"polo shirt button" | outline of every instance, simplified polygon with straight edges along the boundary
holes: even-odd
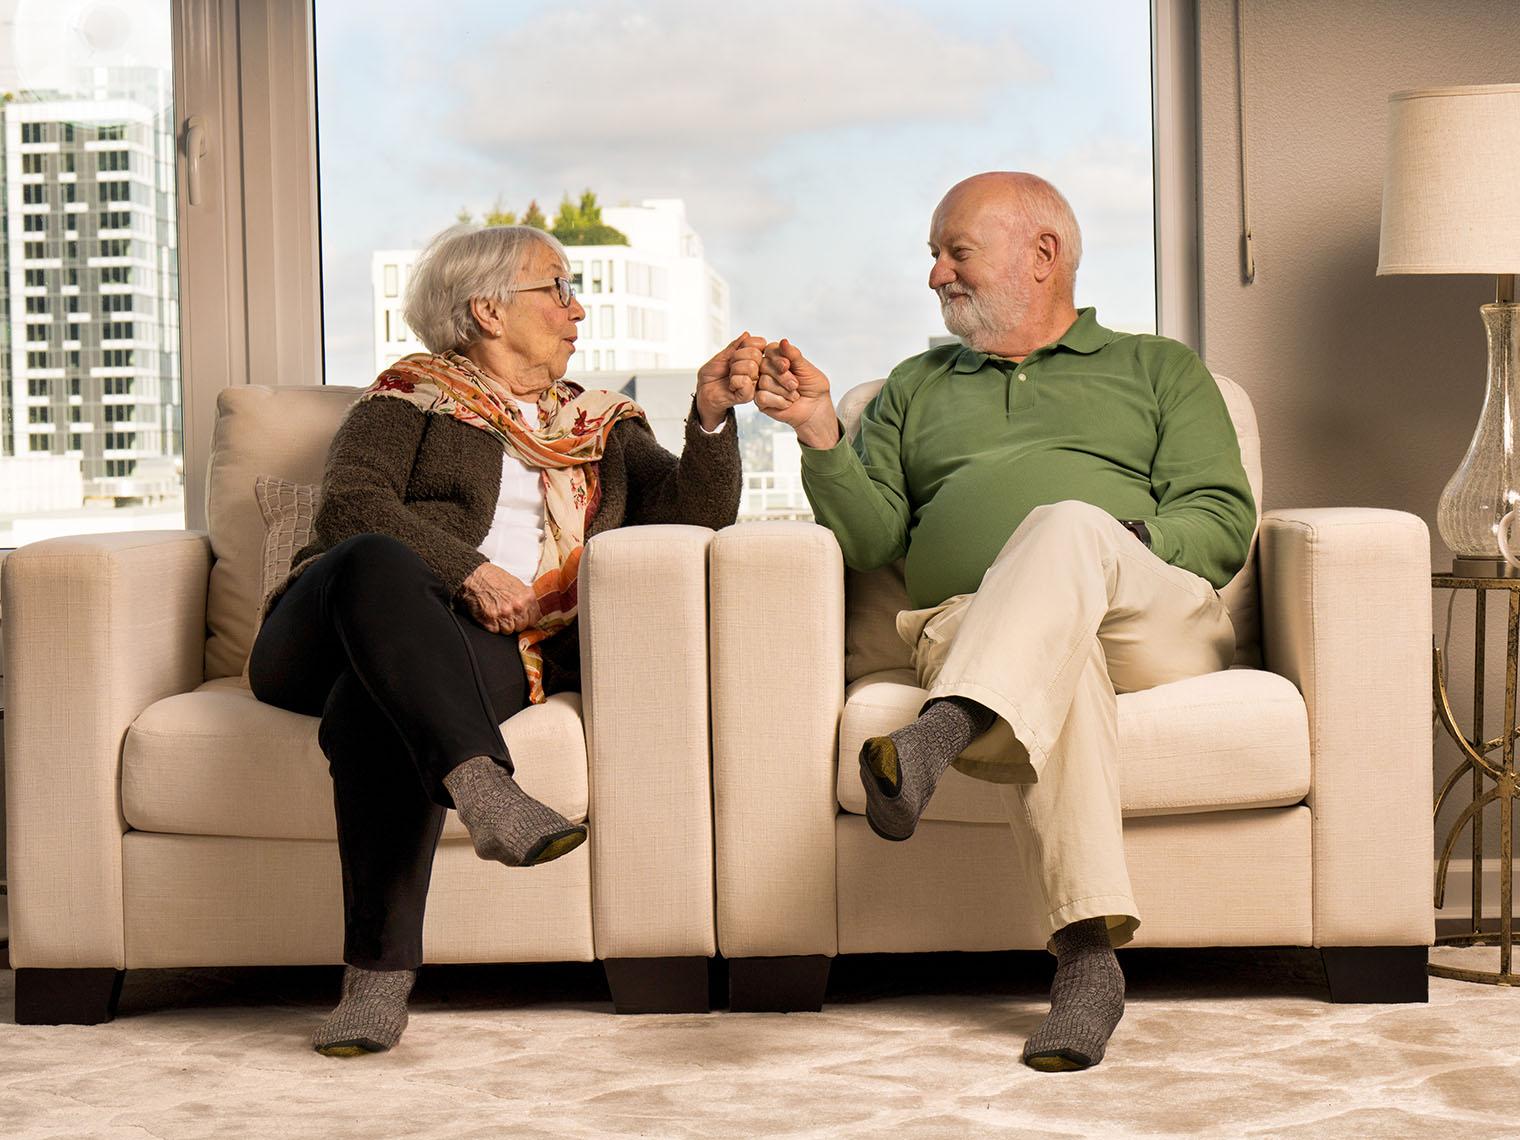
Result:
[[[1018,381],[1026,381],[1028,376],[1024,373],[1020,373],[1018,376]]]

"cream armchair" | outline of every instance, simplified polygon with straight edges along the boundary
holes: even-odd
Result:
[[[111,1018],[125,969],[179,966],[336,963],[342,946],[341,891],[327,767],[316,741],[317,721],[258,703],[242,677],[259,596],[264,523],[253,494],[256,475],[318,483],[329,440],[358,389],[247,387],[221,393],[209,477],[209,535],[185,531],[64,538],[23,547],[4,561],[7,807],[12,965],[17,969],[16,1016],[20,1023],[97,1022]],[[712,531],[661,525],[611,531],[589,543],[582,569],[582,696],[559,695],[510,719],[502,728],[525,788],[574,820],[590,819],[590,842],[552,865],[512,870],[478,859],[452,812],[435,860],[424,938],[426,961],[434,963],[604,959],[615,1005],[621,1011],[707,1010],[707,959],[714,953],[705,562]]]
[[[1239,636],[1235,669],[1118,697],[1126,853],[1143,919],[1136,946],[1301,946],[1322,948],[1333,1000],[1425,1000],[1427,947],[1433,939],[1431,781],[1429,546],[1426,526],[1411,515],[1386,510],[1320,509],[1270,512],[1262,519],[1249,563],[1224,592]],[[908,605],[899,567],[847,574],[832,533],[810,523],[761,523],[727,528],[711,549],[713,738],[719,947],[729,960],[732,1009],[818,1009],[832,956],[842,953],[1039,948],[1044,942],[995,789],[950,770],[910,842],[884,843],[868,830],[855,756],[864,740],[913,720],[925,698],[892,622]],[[1254,414],[1242,389],[1221,378],[1257,501],[1261,501],[1260,449]],[[849,392],[839,411],[848,432],[879,383]]]

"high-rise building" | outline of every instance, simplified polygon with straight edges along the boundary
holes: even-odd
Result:
[[[602,220],[628,237],[629,245],[569,246],[568,251],[577,293],[586,313],[570,368],[572,375],[591,372],[628,373],[697,368],[728,340],[729,291],[726,281],[705,260],[701,239],[688,222],[682,199],[655,199],[633,206],[603,207]],[[401,318],[401,306],[417,250],[384,250],[372,254],[375,325],[375,367],[377,373],[403,355],[424,350]]]
[[[179,498],[181,491],[178,457],[182,455],[175,208],[174,141],[168,117],[158,113],[171,78],[165,70],[138,68],[101,74],[102,90],[91,93],[20,93],[0,105],[0,176],[4,199],[4,234],[0,241],[0,275],[8,341],[0,352],[0,405],[5,457],[49,459],[59,472],[77,466],[75,502],[49,501],[50,508],[149,503]]]

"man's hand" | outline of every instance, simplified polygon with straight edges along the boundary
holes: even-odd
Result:
[[[515,633],[533,626],[541,618],[541,608],[531,587],[495,564],[484,562],[464,580],[460,590],[460,596],[474,619],[489,632],[504,634]]]
[[[837,415],[831,398],[828,378],[786,339],[765,345],[760,367],[760,375],[755,397],[756,406],[767,415],[794,428],[800,442],[809,447],[824,449],[833,447],[839,440]]]
[[[735,405],[750,402],[754,397],[764,339],[750,334],[746,331],[729,344],[697,371],[696,410],[704,430],[714,431],[720,426],[729,408]]]

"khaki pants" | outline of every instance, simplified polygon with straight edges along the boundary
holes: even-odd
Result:
[[[1042,889],[1049,931],[1082,919],[1105,916],[1114,946],[1130,941],[1140,921],[1124,861],[1117,749],[1116,692],[1135,691],[1229,667],[1234,655],[1234,632],[1225,606],[1207,580],[1162,561],[1105,511],[1084,502],[1064,501],[1033,510],[1005,544],[974,594],[958,595],[933,608],[899,613],[897,630],[912,647],[920,684],[934,699],[958,694],[997,712],[1000,721],[954,762],[966,774],[1006,785],[1000,788],[1025,874]]]

